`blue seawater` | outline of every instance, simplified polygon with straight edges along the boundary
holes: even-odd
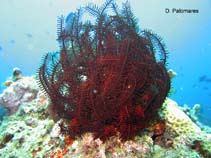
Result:
[[[196,103],[201,105],[200,121],[211,126],[211,67],[210,63],[211,55],[211,16],[210,12],[211,8],[211,0],[196,1],[194,0],[185,1],[171,0],[171,2],[164,0],[130,0],[131,6],[139,21],[141,29],[146,29],[151,30],[159,35],[163,40],[169,52],[168,67],[177,72],[177,76],[171,81],[175,92],[169,96],[177,102],[181,105],[187,104],[191,107]],[[39,0],[33,1],[23,0],[19,1],[11,0],[2,0],[0,7],[0,84],[0,93],[6,88],[3,84],[12,73],[13,67],[19,67],[25,76],[31,75],[35,74],[40,64],[42,56],[48,52],[57,51],[59,47],[56,40],[57,36],[56,32],[57,21],[57,17],[63,14],[67,20],[71,20],[71,12],[76,10],[79,6],[87,4],[89,2],[94,2],[90,0],[86,2],[82,0],[73,1],[65,0]],[[182,9],[197,10],[199,13],[176,13],[171,11],[174,9]],[[93,1],[100,5],[104,0]],[[122,4],[123,0],[117,0],[117,3]],[[168,8],[170,12],[165,12]]]

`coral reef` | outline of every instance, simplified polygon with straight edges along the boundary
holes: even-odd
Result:
[[[69,147],[69,153],[65,154],[66,155],[70,154],[76,157],[97,157],[104,158],[108,157],[129,158],[131,157],[138,158],[141,154],[143,158],[144,157],[152,156],[152,143],[153,145],[151,138],[147,136],[139,137],[135,137],[135,141],[127,141],[123,143],[121,141],[118,137],[111,137],[108,141],[104,143],[99,139],[94,139],[93,135],[89,133],[88,133],[84,135],[83,135],[81,139],[79,139],[73,143],[73,145]],[[72,146],[75,146],[75,150],[70,150],[74,147]]]
[[[45,144],[47,140],[43,142],[45,137],[54,125],[54,121],[50,119],[47,110],[48,100],[40,90],[36,82],[35,77],[25,77],[10,85],[0,96],[11,102],[4,102],[12,105],[18,105],[16,106],[8,106],[13,111],[13,115],[7,116],[2,120],[0,130],[0,157],[6,157],[4,158],[15,157],[19,158],[22,157],[33,157],[37,152],[41,150],[41,145],[44,142],[46,148],[41,151],[45,152],[49,150],[54,146]],[[22,96],[21,99],[18,97]],[[14,103],[18,102],[18,104]]]
[[[168,72],[170,78],[173,78],[177,76],[177,74],[173,69],[169,69]]]
[[[0,139],[0,157],[4,157],[7,158],[12,157],[16,158],[25,157],[29,158],[34,157],[44,157],[39,155],[39,154],[43,155],[50,151],[51,149],[56,147],[58,144],[49,142],[49,137],[46,137],[54,124],[53,120],[50,119],[50,117],[45,116],[46,106],[39,106],[34,99],[31,103],[27,102],[21,105],[17,113],[6,118],[2,121],[0,131],[1,134]],[[56,138],[53,139],[52,142],[56,142]],[[30,108],[32,110],[25,110]]]
[[[14,114],[18,109],[20,105],[24,102],[30,102],[37,97],[38,91],[38,87],[35,80],[34,81],[33,77],[24,77],[12,83],[8,88],[4,90],[2,94],[0,94],[0,104],[8,110],[9,115]]]
[[[162,120],[158,122],[153,126],[152,127],[152,135],[151,137],[153,141],[153,143],[158,145],[164,148],[172,148],[173,146],[173,137],[171,137],[169,133],[166,132],[166,124],[164,120]]]
[[[19,68],[15,67],[16,68],[13,68],[12,76],[10,78],[9,76],[9,80],[8,78],[4,83],[5,86],[9,86],[14,82],[22,78],[23,76],[21,70]]]
[[[159,112],[162,117],[162,120],[151,125],[151,132],[147,130],[140,132],[139,136],[135,136],[133,140],[121,141],[120,135],[110,137],[104,142],[101,140],[94,137],[93,133],[85,133],[80,137],[76,137],[74,141],[68,135],[64,134],[63,130],[60,126],[64,120],[60,120],[56,122],[53,121],[48,112],[48,107],[49,103],[47,98],[43,95],[39,89],[37,89],[38,93],[37,97],[28,102],[29,101],[22,102],[17,112],[4,118],[0,125],[0,157],[10,158],[8,157],[18,158],[23,157],[32,158],[57,158],[80,157],[84,157],[91,158],[95,157],[104,158],[130,158],[131,156],[135,158],[159,158],[163,157],[168,158],[175,158],[179,157],[186,158],[205,158],[210,157],[211,149],[210,140],[211,142],[211,135],[201,131],[183,111],[177,106],[176,102],[169,99],[166,100]],[[165,140],[170,139],[173,144],[169,146],[168,142],[162,141]],[[185,131],[183,123],[187,124],[185,129],[193,128],[195,129]],[[153,134],[157,136],[157,140],[152,138]],[[32,84],[37,83],[33,81]],[[22,82],[16,82],[20,84]],[[28,93],[26,89],[25,93]],[[177,133],[174,131],[180,131]]]
[[[49,97],[51,101],[51,113],[54,118],[64,118],[69,120],[69,133],[73,138],[81,135],[86,132],[90,132],[94,133],[96,138],[100,138],[104,140],[119,133],[122,140],[126,140],[131,139],[147,126],[158,116],[157,111],[162,105],[170,89],[170,81],[168,73],[165,67],[167,55],[165,48],[158,36],[148,31],[140,31],[135,18],[128,3],[123,4],[122,9],[119,9],[115,3],[111,0],[107,0],[101,8],[91,4],[83,9],[79,9],[76,13],[72,13],[68,24],[64,27],[63,17],[59,18],[58,39],[61,48],[60,52],[47,54],[44,58],[43,63],[39,70],[39,76],[40,86]],[[85,22],[81,20],[83,15],[88,12],[96,18],[94,25],[90,20]]]
[[[181,108],[180,106],[181,110],[182,110],[191,118],[193,122],[197,123],[198,121],[198,116],[201,110],[201,105],[200,104],[196,104],[192,107],[194,108],[189,107],[187,104],[184,104]]]
[[[9,158],[67,158],[71,157],[76,158],[80,157],[93,158],[179,158],[211,158],[211,135],[202,130],[173,100],[166,98],[170,88],[170,79],[177,74],[171,70],[166,71],[166,51],[159,37],[148,31],[140,31],[128,3],[124,4],[122,9],[118,8],[112,0],[107,0],[101,8],[90,4],[84,10],[80,9],[75,13],[71,13],[64,29],[63,17],[59,18],[58,40],[61,48],[60,52],[47,54],[39,70],[38,77],[21,77],[9,85],[0,96],[0,104],[7,108],[10,114],[3,119],[0,123],[0,157]],[[85,22],[81,21],[82,15],[88,11],[97,18],[94,24],[89,21]],[[13,75],[17,76],[22,73],[17,70]],[[195,105],[193,115],[200,107]]]
[[[171,132],[174,132],[179,135],[182,134],[201,132],[201,130],[186,114],[182,111],[180,109],[176,102],[173,101],[169,99],[166,99],[165,103],[163,105],[161,110],[160,115],[165,121],[166,122],[166,126],[171,127],[173,131]]]
[[[164,103],[161,109],[160,110],[160,115],[163,120],[165,120],[167,130],[169,134],[173,139],[173,147],[177,149],[177,148],[181,148],[183,154],[185,150],[190,150],[186,148],[190,148],[194,149],[202,155],[199,156],[210,157],[211,155],[211,145],[210,143],[211,139],[211,135],[201,130],[201,128],[184,112],[181,109],[176,102],[168,98]],[[199,147],[199,143],[197,144],[196,142],[200,142],[200,150]],[[182,148],[180,147],[183,146]]]

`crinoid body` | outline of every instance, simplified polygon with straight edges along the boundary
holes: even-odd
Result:
[[[61,49],[59,53],[50,53],[45,56],[44,61],[39,70],[39,80],[41,86],[48,95],[51,101],[51,107],[57,117],[69,120],[69,132],[71,136],[79,136],[85,132],[93,132],[95,136],[104,140],[118,133],[123,140],[127,140],[133,138],[138,132],[147,127],[150,122],[157,117],[157,111],[161,106],[167,96],[170,86],[170,80],[165,67],[166,61],[166,51],[159,37],[148,31],[140,31],[128,3],[123,4],[123,9],[118,9],[116,4],[111,0],[107,0],[103,6],[99,8],[94,5],[88,5],[86,8],[80,9],[75,13],[71,13],[71,20],[64,26],[63,17],[59,18],[58,40],[60,44]],[[89,21],[83,22],[82,15],[90,12],[96,19],[95,24]]]

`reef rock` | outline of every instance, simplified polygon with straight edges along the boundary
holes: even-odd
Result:
[[[4,90],[2,94],[0,94],[0,104],[8,110],[9,115],[14,114],[18,109],[21,104],[26,102],[30,102],[37,97],[37,96],[39,89],[39,88],[34,77],[25,77],[13,83],[10,86]]]

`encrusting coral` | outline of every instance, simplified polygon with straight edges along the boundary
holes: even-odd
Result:
[[[170,89],[170,81],[168,73],[165,67],[167,55],[165,48],[158,36],[148,31],[139,30],[136,20],[128,3],[124,3],[122,9],[119,9],[113,0],[107,0],[101,8],[91,4],[85,7],[72,14],[68,24],[64,24],[64,17],[59,18],[58,39],[61,48],[60,52],[54,53],[48,53],[45,57],[42,65],[39,70],[39,83],[44,92],[47,93],[51,101],[51,111],[54,118],[63,118],[69,120],[69,128],[66,132],[70,134],[72,137],[79,136],[86,132],[90,132],[94,133],[95,137],[104,140],[119,133],[122,140],[127,140],[132,138],[151,123],[158,115],[157,111],[162,105]],[[97,18],[94,24],[90,21],[83,22],[82,17],[87,12]]]

